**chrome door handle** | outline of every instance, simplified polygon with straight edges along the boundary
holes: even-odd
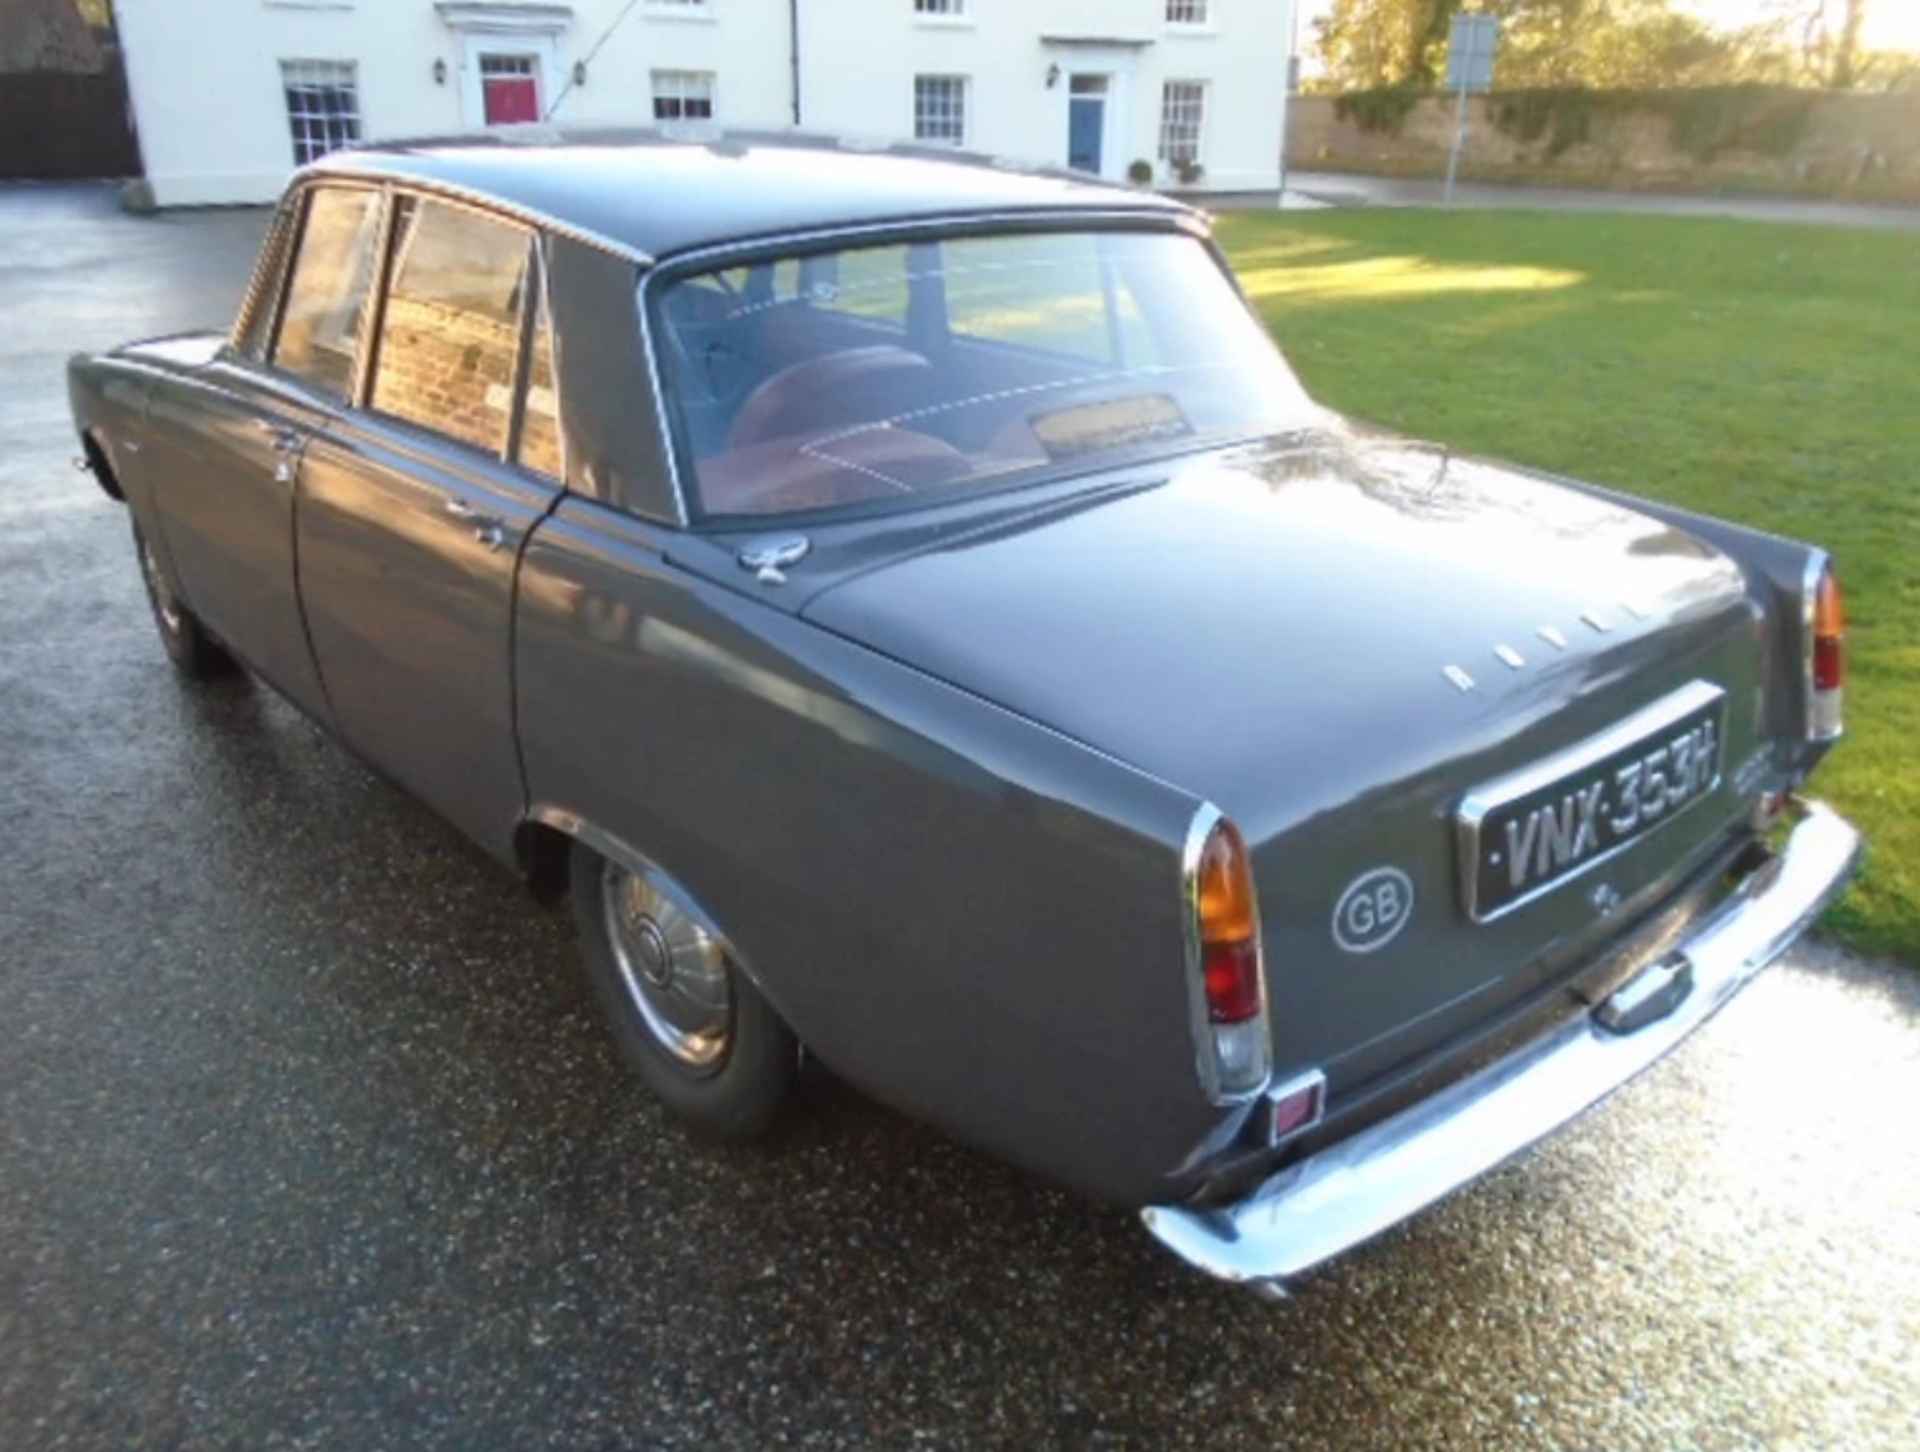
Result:
[[[297,431],[262,420],[255,420],[255,427],[261,432],[267,435],[275,452],[284,455],[289,455],[300,450],[304,437]]]
[[[472,527],[475,538],[489,550],[498,550],[505,543],[505,524],[500,518],[481,513],[463,499],[451,496],[445,502],[444,508],[447,515],[454,520]]]

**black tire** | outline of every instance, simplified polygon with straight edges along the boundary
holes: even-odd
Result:
[[[794,1035],[716,941],[678,907],[677,889],[662,879],[630,873],[576,842],[570,860],[571,897],[582,958],[624,1059],[650,1090],[687,1128],[706,1138],[734,1143],[760,1138],[769,1128],[796,1075],[799,1051]]]
[[[232,673],[236,668],[235,660],[206,630],[179,597],[136,521],[131,528],[150,610],[167,656],[182,676],[198,681]]]

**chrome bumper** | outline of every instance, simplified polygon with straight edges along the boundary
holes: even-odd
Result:
[[[1582,1112],[1673,1049],[1796,939],[1845,884],[1858,861],[1861,839],[1848,823],[1819,803],[1802,803],[1798,822],[1780,856],[1749,879],[1654,966],[1671,971],[1680,957],[1691,972],[1692,988],[1666,1015],[1622,1035],[1600,1025],[1598,1008],[1510,1057],[1278,1173],[1237,1204],[1201,1209],[1150,1205],[1141,1212],[1149,1231],[1188,1263],[1218,1278],[1276,1293],[1291,1278],[1377,1234],[1501,1163]]]

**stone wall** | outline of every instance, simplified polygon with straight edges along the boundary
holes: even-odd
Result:
[[[1556,119],[1578,113],[1577,136],[1556,135],[1553,123],[1528,140],[1512,117],[1517,98],[1499,95],[1471,100],[1466,168],[1477,177],[1705,190],[1728,186],[1920,199],[1920,94],[1812,94],[1782,97],[1777,107],[1725,125],[1712,146],[1701,143],[1699,118],[1714,116],[1710,105],[1678,92],[1655,101],[1600,94],[1569,109],[1533,104]],[[1295,96],[1289,122],[1289,165],[1297,169],[1443,175],[1454,132],[1457,102],[1449,96],[1418,100],[1396,129],[1368,130],[1354,117],[1340,118],[1333,96]],[[1506,127],[1495,124],[1497,109],[1510,117]]]

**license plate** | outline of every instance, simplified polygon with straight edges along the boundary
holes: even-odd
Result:
[[[1464,906],[1471,919],[1482,923],[1500,917],[1619,854],[1711,793],[1720,783],[1725,720],[1725,691],[1706,682],[1694,682],[1635,715],[1555,756],[1475,790],[1464,800],[1457,818]]]

